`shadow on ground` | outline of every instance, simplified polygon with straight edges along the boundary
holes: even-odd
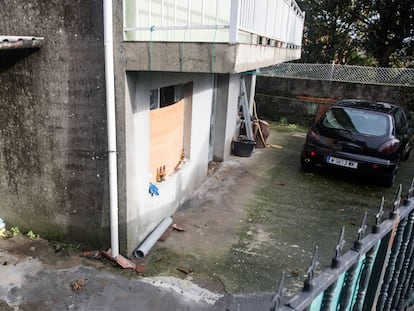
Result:
[[[61,246],[42,240],[32,240],[21,237],[0,241],[0,301],[7,301],[7,305],[0,303],[0,310],[18,306],[23,310],[30,309],[54,310],[57,306],[62,309],[94,310],[100,309],[122,310],[133,308],[141,301],[140,310],[249,310],[260,307],[270,309],[271,293],[275,291],[282,271],[286,273],[286,283],[288,294],[300,289],[315,244],[319,245],[320,271],[330,264],[341,227],[345,226],[346,251],[352,244],[365,211],[367,211],[369,224],[373,224],[375,215],[383,195],[385,199],[386,212],[391,209],[397,188],[400,183],[407,189],[413,175],[414,161],[410,160],[401,166],[396,185],[389,189],[377,186],[371,181],[351,175],[319,169],[304,173],[299,167],[299,156],[305,133],[290,128],[286,131],[272,129],[269,148],[257,149],[250,158],[232,157],[223,164],[214,166],[208,179],[176,213],[172,220],[185,231],[170,230],[164,241],[159,241],[143,261],[146,270],[138,274],[133,271],[124,271],[104,263],[79,257],[79,250],[63,251]],[[72,289],[73,281],[83,281],[84,286],[79,292]]]
[[[256,150],[251,158],[234,157],[222,165],[180,210],[174,216],[174,222],[184,228],[185,232],[173,231],[166,241],[158,243],[146,260],[148,267],[146,275],[172,275],[193,280],[201,286],[217,292],[242,293],[273,292],[283,271],[287,274],[286,284],[289,292],[296,291],[302,286],[306,269],[310,262],[315,243],[319,246],[320,271],[330,264],[341,228],[345,226],[346,251],[352,245],[365,211],[368,216],[368,223],[372,224],[383,195],[386,208],[391,210],[399,182],[408,188],[414,173],[412,160],[402,164],[395,187],[387,189],[376,185],[374,181],[338,171],[319,169],[305,172],[300,169],[299,157],[305,133],[294,131],[277,131],[273,129],[269,141],[274,147]]]

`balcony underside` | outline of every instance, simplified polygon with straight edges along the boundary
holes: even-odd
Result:
[[[295,60],[300,58],[301,50],[264,45],[233,44],[219,43],[196,43],[188,42],[184,43],[174,42],[125,42],[124,44],[127,62],[126,65],[126,70],[133,71],[158,71],[181,72],[190,72],[239,73],[265,67],[284,62]]]

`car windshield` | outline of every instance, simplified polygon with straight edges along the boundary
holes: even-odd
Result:
[[[329,128],[349,131],[355,133],[359,133],[364,135],[381,136],[385,135],[389,130],[389,118],[387,115],[371,111],[349,108],[335,107],[328,111],[327,111],[322,120],[322,125]]]

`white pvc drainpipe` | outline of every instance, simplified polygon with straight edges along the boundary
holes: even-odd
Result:
[[[168,217],[162,220],[157,226],[148,236],[138,247],[133,253],[135,257],[140,258],[142,258],[146,256],[146,255],[155,244],[165,232],[169,227],[172,223],[173,221],[171,217]]]
[[[118,196],[117,171],[116,131],[115,105],[114,74],[113,38],[113,17],[112,0],[103,0],[104,33],[105,70],[106,94],[107,124],[108,146],[109,178],[110,212],[111,252],[112,250],[112,257],[117,258],[119,255],[118,220]]]

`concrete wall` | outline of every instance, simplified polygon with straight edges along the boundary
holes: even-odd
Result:
[[[301,53],[301,49],[295,49],[281,48],[272,46],[251,44],[232,44],[220,43],[214,44],[210,43],[190,42],[183,43],[179,42],[126,42],[122,44],[126,58],[126,69],[133,71],[141,71],[150,70],[154,71],[189,72],[236,73],[240,73],[274,65],[280,63],[300,59]]]
[[[96,247],[109,248],[109,223],[107,153],[102,0],[45,0],[3,0],[2,5],[1,34],[45,37],[44,45],[37,51],[25,51],[14,54],[0,53],[0,197],[0,216],[9,225],[18,226],[23,230],[31,230],[49,238],[60,238],[86,242]],[[119,230],[121,253],[130,253],[157,223],[174,212],[178,205],[194,191],[207,176],[209,153],[211,117],[214,94],[214,75],[210,73],[182,73],[132,72],[134,61],[148,56],[147,51],[131,54],[130,42],[123,42],[122,0],[114,0],[114,43],[118,170]],[[160,185],[160,197],[153,198],[148,195],[148,121],[149,89],[185,82],[193,82],[191,142],[191,160],[181,171],[170,178],[169,182]],[[220,94],[224,109],[215,115],[222,121],[223,132],[215,132],[215,142],[223,146],[217,155],[224,160],[230,153],[231,142],[236,126],[237,104],[240,86],[238,74],[221,76],[227,84],[226,92]]]
[[[266,119],[279,120],[283,118],[288,122],[297,123],[308,125],[312,123],[320,101],[330,100],[334,101],[347,98],[364,99],[396,103],[405,107],[410,111],[414,111],[414,87],[399,87],[335,82],[315,80],[292,79],[258,76],[256,87],[256,100],[259,116]],[[306,97],[307,101],[302,100]]]
[[[138,245],[154,228],[163,219],[173,214],[179,205],[188,198],[191,193],[203,182],[207,175],[210,125],[210,120],[213,98],[213,75],[209,74],[152,73],[148,72],[127,73],[128,96],[125,106],[126,134],[126,211],[125,222],[127,234],[126,251],[129,255]],[[168,176],[165,182],[157,183],[160,196],[151,196],[148,192],[150,174],[155,173],[149,171],[149,130],[150,112],[149,108],[150,96],[150,90],[167,86],[189,82],[193,84],[191,123],[191,138],[190,149],[187,153],[189,160],[179,171]]]
[[[237,106],[240,89],[239,74],[225,74],[240,70],[257,69],[257,58],[251,59],[247,55],[265,55],[269,64],[276,57],[285,57],[296,58],[300,51],[288,50],[287,55],[277,52],[274,47],[253,46],[244,48],[237,45],[217,44],[213,50],[212,44],[186,43],[183,55],[181,43],[152,42],[151,46],[147,43],[123,42],[123,13],[122,0],[114,0],[114,33],[115,79],[117,110],[117,137],[120,237],[121,252],[129,254],[155,226],[162,218],[172,214],[180,202],[184,200],[206,177],[209,154],[209,143],[213,143],[213,159],[224,160],[230,155],[231,141],[236,130]],[[148,155],[146,151],[150,138],[145,134],[149,127],[147,103],[149,89],[181,82],[193,81],[193,125],[198,127],[191,132],[191,161],[186,168],[166,183],[160,185],[160,190],[163,195],[153,200],[148,193]],[[218,75],[216,80],[224,79],[224,92],[219,93],[219,89],[214,93],[214,80],[211,72],[221,72],[225,75]],[[211,122],[213,98],[217,98],[214,115],[215,119]],[[210,125],[215,134],[209,138]],[[187,72],[198,72],[193,74]]]
[[[11,60],[0,53],[0,198],[0,217],[4,218],[7,224],[34,231],[45,237],[72,239],[99,245],[108,245],[107,168],[104,75],[102,0],[73,0],[69,1],[53,0],[2,0],[0,26],[2,35],[29,35],[45,37],[45,44],[41,49],[32,53],[23,53]]]

